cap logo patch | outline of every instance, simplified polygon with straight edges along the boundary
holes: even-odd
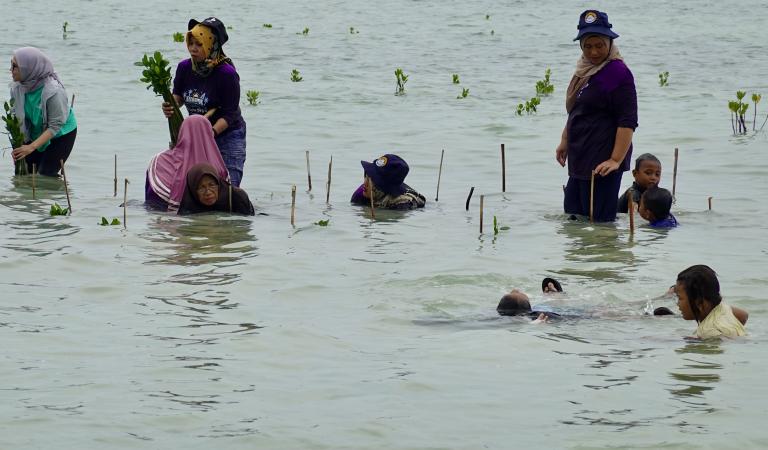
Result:
[[[594,12],[591,11],[586,14],[584,19],[585,23],[590,24],[591,24],[595,22],[597,18],[597,14]]]
[[[375,163],[377,167],[382,167],[386,165],[388,161],[386,156],[379,157],[381,158],[376,159]]]

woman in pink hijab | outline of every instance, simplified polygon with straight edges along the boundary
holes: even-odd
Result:
[[[229,180],[228,172],[214,138],[210,123],[203,115],[190,115],[182,122],[176,146],[154,156],[151,161],[147,170],[145,188],[145,201],[146,205],[155,209],[174,211],[178,209],[186,188],[186,176],[190,168],[200,163],[208,163],[215,169],[222,180]]]

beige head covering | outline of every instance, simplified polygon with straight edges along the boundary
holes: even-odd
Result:
[[[606,36],[591,34],[584,37],[581,41],[583,43],[585,39],[596,36],[602,38],[610,48],[609,55],[604,61],[597,65],[593,64],[582,54],[576,65],[576,69],[567,89],[566,98],[566,109],[569,114],[575,104],[578,93],[582,87],[586,84],[590,77],[598,72],[611,61],[616,60],[624,60],[620,54],[617,45]]]

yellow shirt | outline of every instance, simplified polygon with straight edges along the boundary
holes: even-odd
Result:
[[[699,325],[695,333],[698,338],[705,339],[724,337],[732,338],[746,335],[745,327],[742,324],[735,316],[730,306],[722,302],[713,308],[707,316]]]

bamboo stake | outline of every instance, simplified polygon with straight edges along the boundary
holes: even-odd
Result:
[[[291,216],[290,220],[291,222],[291,226],[295,226],[295,214],[296,192],[296,185],[292,185],[291,192],[292,201],[291,208]]]
[[[36,199],[36,184],[35,180],[36,174],[35,176],[36,168],[36,164],[32,163],[32,196],[33,200]]]
[[[375,220],[374,196],[373,191],[373,185],[372,181],[369,177],[368,180],[368,188],[370,203],[371,212],[371,216],[372,220]]]
[[[501,149],[502,171],[502,192],[506,192],[506,174],[505,153],[505,144],[501,143]]]
[[[712,208],[712,201],[713,197],[711,196],[709,196],[708,199],[708,208],[711,212]]]
[[[306,157],[307,174],[308,184],[308,192],[311,192],[312,188],[312,183],[311,178],[310,167],[309,150],[305,151]]]
[[[630,234],[634,233],[635,226],[634,219],[634,193],[631,189],[628,196],[628,208],[629,218],[630,230]]]
[[[65,171],[64,166],[64,160],[60,158],[60,166],[64,182],[65,191],[68,205],[68,214],[71,215],[72,213],[72,209],[70,197],[68,189],[67,180]]]
[[[326,185],[326,204],[330,204],[329,200],[330,198],[330,191],[332,172],[332,160],[333,162],[332,155],[331,155],[328,167],[328,173]]]
[[[229,197],[228,201],[229,211],[230,215],[233,211],[232,200],[232,194],[233,188],[231,183],[229,184],[228,185],[228,191]]]
[[[466,211],[469,211],[469,207],[470,201],[474,191],[475,187],[471,187],[471,188],[467,198],[465,207]]]
[[[590,188],[589,211],[590,223],[594,223],[594,214],[593,216],[594,208],[594,191],[595,177],[595,173],[593,170],[591,176]]]
[[[123,207],[124,217],[123,221],[124,229],[127,229],[127,189],[129,182],[129,181],[126,177],[124,180],[124,198]]]
[[[444,149],[442,149],[438,175],[437,189],[436,194],[435,200],[437,203],[439,196],[439,192],[441,177],[443,163],[444,153]]]
[[[114,157],[114,192],[113,196],[116,197],[117,195],[117,154],[115,154]]]
[[[484,233],[483,232],[483,215],[484,199],[484,195],[480,195],[480,221],[479,219],[480,234]]]
[[[676,181],[678,166],[678,148],[675,148],[674,155],[673,177],[672,194],[673,202],[677,201],[676,200],[675,196],[676,190]]]

